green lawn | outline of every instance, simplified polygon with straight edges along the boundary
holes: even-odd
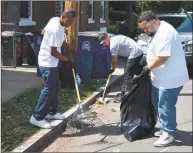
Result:
[[[40,86],[39,88],[35,88],[30,90],[23,93],[17,97],[5,103],[1,106],[1,150],[2,152],[7,151],[5,152],[11,151],[35,133],[40,129],[31,125],[29,122],[29,120],[34,109],[37,103],[38,98],[41,90]],[[77,102],[77,97],[75,89],[61,89],[59,93],[59,112],[63,112],[69,109],[74,106]],[[100,86],[104,82],[101,80],[91,80],[87,85],[83,85],[80,87],[80,91],[81,99],[84,99],[92,94],[92,92],[96,91]]]

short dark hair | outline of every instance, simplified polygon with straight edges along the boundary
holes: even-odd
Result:
[[[62,16],[72,17],[76,17],[76,13],[72,8],[68,8],[67,10],[66,8],[62,14]]]
[[[139,17],[139,22],[147,21],[148,22],[154,19],[157,20],[158,18],[157,17],[153,12],[149,11],[145,11],[144,13],[143,11]]]

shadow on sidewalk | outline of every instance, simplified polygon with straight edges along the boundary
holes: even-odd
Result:
[[[102,135],[103,137],[101,140],[94,142],[86,144],[84,145],[91,145],[96,144],[109,143],[104,139],[108,136],[116,136],[121,135],[121,133],[118,125],[121,124],[117,122],[117,123],[106,124],[93,129],[79,132],[77,132],[77,129],[69,128],[71,129],[64,129],[64,133],[61,134],[61,133],[56,134],[54,138],[50,140],[48,140],[46,144],[39,149],[38,152],[42,152],[45,148],[51,144],[59,137],[74,137],[87,136],[91,135],[98,134]]]
[[[179,146],[192,146],[192,131],[186,131],[178,130],[178,132],[176,134],[176,144],[174,145]]]
[[[180,93],[179,96],[193,96],[193,93]]]

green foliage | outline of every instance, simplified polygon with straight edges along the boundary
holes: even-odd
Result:
[[[118,34],[118,26],[115,24],[109,24],[108,27],[108,32],[114,34]]]
[[[139,14],[144,11],[151,10],[149,11],[158,12],[164,12],[175,11],[179,11],[181,7],[182,7],[187,10],[191,11],[192,9],[192,1],[136,1],[136,12]]]

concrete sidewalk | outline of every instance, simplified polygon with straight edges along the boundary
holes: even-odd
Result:
[[[152,136],[131,142],[127,141],[124,137],[120,132],[120,103],[113,103],[111,100],[107,105],[107,106],[95,108],[94,111],[98,113],[99,119],[104,123],[103,127],[98,129],[99,130],[94,130],[90,132],[71,134],[67,129],[60,135],[53,139],[45,149],[39,150],[45,152],[192,152],[192,80],[190,80],[184,87],[180,94],[177,106],[177,113],[178,131],[176,137],[176,144],[173,146],[162,148],[157,148],[152,145],[158,139]],[[116,96],[120,92],[121,88],[122,83],[110,89],[110,93],[107,96],[106,100],[110,100]],[[161,126],[157,123],[156,127],[158,128]]]
[[[23,92],[36,86],[39,86],[43,84],[43,80],[36,75],[36,67],[29,67],[25,66],[23,67],[17,67],[16,69],[12,68],[3,68],[1,69],[2,85],[1,84],[2,90],[1,99],[1,103],[3,103],[13,98]]]

